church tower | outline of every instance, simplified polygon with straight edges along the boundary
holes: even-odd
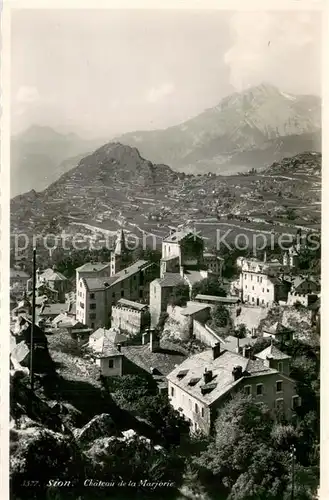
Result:
[[[128,252],[127,246],[126,245],[124,233],[123,229],[119,229],[117,233],[116,241],[114,251],[111,252],[111,277],[117,273],[125,267],[125,263]]]

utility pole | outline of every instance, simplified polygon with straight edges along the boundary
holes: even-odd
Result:
[[[32,320],[31,327],[30,350],[30,386],[32,391],[34,391],[34,378],[33,363],[34,341],[35,319],[35,306],[36,274],[36,250],[34,247],[33,251],[33,255],[32,276]]]
[[[295,457],[296,449],[292,444],[291,449],[292,466],[291,471],[291,500],[294,500],[294,496],[295,478]]]

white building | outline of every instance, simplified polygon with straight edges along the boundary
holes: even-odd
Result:
[[[91,277],[79,279],[77,291],[76,318],[83,323],[93,328],[102,327],[106,327],[111,324],[112,306],[121,298],[127,298],[134,301],[141,300],[147,300],[149,293],[149,284],[154,278],[155,272],[155,268],[154,264],[144,260],[140,260],[110,277]]]

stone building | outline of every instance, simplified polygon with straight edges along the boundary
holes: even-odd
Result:
[[[175,366],[183,362],[186,358],[187,354],[184,350],[169,342],[160,341],[155,332],[152,330],[143,336],[144,343],[141,345],[129,345],[125,346],[119,343],[115,344],[110,342],[104,343],[102,349],[93,352],[93,357],[102,375],[106,377],[117,376],[121,376],[129,374],[134,374],[144,376],[148,378],[152,377],[156,382],[160,392],[164,391],[167,392],[167,386],[166,375],[173,370]],[[145,338],[149,334],[149,341]]]
[[[141,303],[132,301],[123,298],[118,301],[116,305],[112,307],[112,318],[111,323],[112,327],[117,328],[130,334],[134,335],[142,332],[150,327],[150,319],[149,306]]]
[[[178,285],[178,284],[187,285],[183,277],[178,273],[167,273],[162,277],[156,279],[150,283],[149,306],[150,310],[151,322],[151,326],[154,327],[156,326],[159,320],[161,313],[166,312],[167,307],[169,299],[173,291],[174,287]]]
[[[69,289],[69,283],[67,279],[63,274],[56,270],[55,265],[53,268],[49,268],[42,272],[38,269],[36,272],[36,287],[38,294],[42,295],[48,292],[44,291],[48,289],[52,300],[56,300],[58,302],[65,302],[65,295]],[[32,278],[27,281],[27,291],[32,293]]]
[[[25,289],[26,289],[27,283],[30,278],[29,274],[23,270],[19,269],[11,268],[10,271],[10,287],[13,287],[15,284],[18,288]]]
[[[316,302],[320,293],[320,284],[315,280],[311,278],[302,276],[298,276],[291,279],[291,288],[288,294],[287,305],[291,306],[297,303],[299,303],[307,307]]]
[[[154,263],[143,260],[139,260],[119,272],[116,275],[108,277],[96,277],[80,278],[78,284],[77,292],[76,317],[78,320],[92,328],[107,327],[111,325],[112,307],[122,298],[127,298],[133,301],[143,301],[147,302],[149,295],[149,285],[157,273],[157,269]]]
[[[283,412],[288,419],[292,416],[293,410],[301,403],[296,391],[296,384],[288,375],[288,356],[272,351],[258,353],[258,359],[253,360],[246,356],[223,349],[221,344],[217,343],[213,348],[190,357],[177,367],[167,376],[168,384],[168,392],[171,405],[190,422],[191,430],[199,430],[206,434],[210,433],[218,412],[228,396],[240,391],[253,396],[256,401],[266,403],[272,411],[274,416],[279,412]]]

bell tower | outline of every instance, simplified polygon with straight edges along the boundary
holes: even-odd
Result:
[[[125,257],[127,257],[128,250],[126,245],[124,233],[123,229],[119,229],[117,233],[116,241],[114,251],[111,252],[111,277],[117,273],[124,268],[125,261]]]

